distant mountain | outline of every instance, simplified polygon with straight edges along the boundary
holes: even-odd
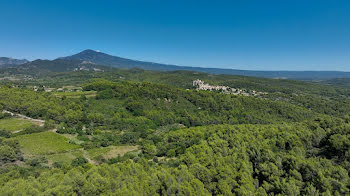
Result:
[[[15,70],[15,71],[19,73],[25,73],[29,74],[33,73],[37,75],[49,73],[47,72],[60,72],[81,71],[103,71],[111,69],[113,69],[107,66],[105,66],[97,65],[93,63],[88,62],[79,60],[67,60],[63,59],[49,60],[43,60],[40,59],[17,66]]]
[[[203,72],[208,73],[215,74],[219,74],[238,75],[259,77],[272,78],[283,78],[287,79],[308,80],[321,80],[337,78],[350,78],[350,72],[328,71],[252,71],[248,70],[228,69],[213,68],[193,67],[180,66],[174,65],[164,64],[134,60],[129,59],[110,55],[92,50],[85,50],[77,54],[71,56],[59,58],[59,59],[72,60],[78,60],[96,64],[109,66],[119,68],[138,68],[148,70],[170,71],[183,70]]]
[[[71,56],[58,58],[60,59],[71,60],[79,60],[87,62],[95,63],[96,64],[110,66],[118,68],[139,68],[149,70],[161,70],[165,71],[172,70],[179,70],[178,66],[162,64],[149,62],[140,61],[114,56],[104,53],[88,49],[81,52]]]
[[[0,57],[0,67],[7,67],[20,65],[25,63],[29,62],[28,60],[24,59],[16,59],[5,57]]]
[[[174,71],[183,70],[216,74],[237,75],[258,77],[286,79],[305,80],[329,80],[339,78],[350,78],[350,72],[328,71],[256,71],[232,69],[209,68],[197,67],[191,67],[172,65],[141,61],[119,57],[92,50],[86,50],[74,55],[66,57],[62,57],[55,60],[37,60],[30,62],[24,59],[17,59],[2,57],[0,57],[0,68],[6,68],[11,67],[20,72],[29,72],[39,74],[44,74],[47,72],[65,72],[82,70],[97,71],[103,71],[113,68],[137,68],[146,70],[169,71]]]

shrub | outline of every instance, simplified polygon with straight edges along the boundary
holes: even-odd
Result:
[[[73,159],[71,164],[73,167],[82,166],[86,164],[87,162],[88,164],[88,160],[86,158],[82,157],[76,157],[78,158]]]

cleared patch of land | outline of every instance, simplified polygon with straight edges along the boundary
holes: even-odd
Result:
[[[69,152],[53,154],[49,155],[46,155],[46,157],[49,162],[49,164],[51,164],[55,162],[59,162],[66,163],[70,164],[72,160],[78,157],[84,156],[83,150],[79,149],[77,149]]]
[[[99,156],[103,156],[106,159],[108,159],[116,157],[119,155],[121,156],[128,152],[134,151],[138,150],[138,146],[110,146],[108,147],[103,148],[99,148],[89,149],[88,152],[89,156],[93,159],[95,159]]]
[[[96,91],[79,91],[75,92],[53,92],[51,93],[57,97],[61,97],[66,96],[68,98],[79,98],[83,95],[84,95],[88,98],[91,97],[95,97],[96,95]]]
[[[22,152],[27,156],[39,155],[52,154],[58,153],[67,152],[74,149],[81,148],[79,147],[81,146],[68,143],[68,139],[67,138],[56,133],[50,132],[40,132],[42,133],[37,133],[25,135],[23,135],[15,137],[19,142],[20,143]]]
[[[38,123],[34,123],[30,120],[19,118],[7,118],[5,119],[1,119],[0,122],[0,129],[4,129],[10,131],[17,131],[22,130],[31,126]]]

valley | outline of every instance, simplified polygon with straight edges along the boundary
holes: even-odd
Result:
[[[349,193],[349,175],[348,148],[350,120],[350,89],[339,85],[335,86],[309,82],[224,75],[214,75],[205,73],[184,71],[164,72],[114,68],[103,72],[87,70],[61,72],[56,70],[28,73],[26,77],[32,80],[2,80],[0,90],[0,108],[3,112],[0,119],[0,161],[1,167],[0,192],[8,194],[27,193],[27,187],[37,191],[68,194],[76,193],[87,194],[97,194],[111,192],[123,195],[132,190],[137,194],[141,192],[152,195],[162,192],[202,195],[231,194],[309,194],[315,191],[344,194]],[[74,176],[78,176],[83,186],[75,188]],[[15,71],[11,77],[22,77],[20,71]],[[95,178],[103,180],[104,184],[96,184]],[[11,173],[23,170],[14,177]],[[119,187],[132,186],[126,190]],[[54,184],[47,183],[54,180]]]

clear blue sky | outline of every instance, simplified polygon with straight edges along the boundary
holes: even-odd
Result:
[[[73,0],[21,0],[0,0],[0,55],[33,60],[38,58],[53,59],[57,57],[71,55],[85,49],[94,49],[114,55],[135,59],[188,66],[215,67],[256,70],[337,70],[350,71],[350,0],[345,0],[313,0],[278,0],[274,1],[264,0],[242,0],[238,1],[230,0],[214,0],[210,1],[202,0],[146,0],[142,1],[132,0],[109,1]]]

